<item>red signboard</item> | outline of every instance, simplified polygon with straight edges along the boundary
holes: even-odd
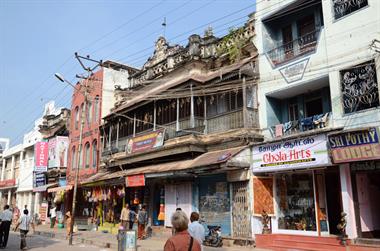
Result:
[[[126,177],[126,186],[129,187],[134,187],[145,186],[145,177],[142,173],[141,175],[137,175],[129,176]]]
[[[14,186],[16,184],[15,179],[7,179],[9,180],[4,180],[0,181],[0,187],[5,187]]]
[[[158,130],[147,134],[135,137],[129,139],[127,144],[126,146],[126,150],[127,154],[129,154],[143,151],[162,146],[163,145],[164,137],[164,131],[162,130]]]
[[[45,172],[47,171],[48,161],[48,142],[37,142],[35,145],[35,171],[38,172]]]

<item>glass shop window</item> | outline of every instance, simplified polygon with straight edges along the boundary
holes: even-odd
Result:
[[[278,229],[307,231],[316,231],[315,205],[314,200],[313,177],[311,171],[310,173],[294,174],[281,174],[276,177],[276,199],[278,203]]]

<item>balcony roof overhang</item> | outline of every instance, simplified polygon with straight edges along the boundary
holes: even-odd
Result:
[[[284,87],[271,92],[266,93],[266,96],[269,97],[279,99],[284,99],[294,97],[301,94],[310,92],[329,86],[329,80],[328,75],[325,75],[311,80],[300,82],[302,83],[288,85],[284,86]]]
[[[262,22],[265,23],[270,22],[290,14],[304,9],[305,8],[313,6],[321,3],[321,0],[297,0],[285,6],[279,10],[272,13],[263,18],[262,17]]]

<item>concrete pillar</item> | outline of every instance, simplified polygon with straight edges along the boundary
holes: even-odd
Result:
[[[195,127],[195,123],[194,106],[194,99],[193,90],[193,86],[194,85],[190,84],[191,97],[190,114],[190,127],[193,128]]]
[[[8,196],[7,201],[7,205],[10,205],[11,201],[11,194],[12,194],[11,190],[8,190]]]
[[[39,211],[39,210],[40,204],[39,206],[40,200],[40,194],[38,191],[35,195],[34,202],[34,213],[38,213]]]
[[[177,97],[176,104],[176,131],[179,131],[180,130],[179,117],[179,112],[180,106],[179,108],[180,104],[179,106],[179,100]]]
[[[11,174],[10,179],[14,179],[15,175],[14,177],[15,163],[15,155],[12,155],[11,166]]]
[[[27,195],[28,193],[28,199],[26,204],[30,212],[30,214],[28,215],[33,216],[34,212],[34,208],[32,208],[32,192],[28,192]]]
[[[2,161],[1,177],[1,181],[4,180],[5,170],[6,160],[4,157]]]
[[[347,221],[347,225],[346,232],[348,236],[348,237],[352,239],[357,237],[357,226],[354,207],[354,203],[352,187],[350,168],[349,164],[344,164],[339,166],[340,174],[341,187],[342,199],[343,210],[347,215],[346,217]]]

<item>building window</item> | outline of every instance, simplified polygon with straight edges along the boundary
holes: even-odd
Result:
[[[240,109],[243,107],[243,99],[242,92],[243,91],[239,90],[238,91],[234,91],[221,94],[217,95],[208,96],[206,99],[207,103],[207,116],[210,117],[226,113],[232,111]]]
[[[298,120],[299,116],[298,115],[298,110],[299,112],[297,100],[298,99],[294,98],[289,101],[289,121],[294,121]]]
[[[85,145],[85,167],[88,168],[89,168],[90,164],[90,143],[87,142]]]
[[[92,167],[95,168],[96,168],[97,164],[97,141],[95,141],[97,140],[93,141],[92,146]]]
[[[99,110],[100,110],[99,108],[100,104],[99,100],[99,96],[97,96],[95,97],[94,110],[94,114],[93,119],[94,117],[94,122],[97,123],[99,118]]]
[[[79,109],[78,105],[75,109],[75,129],[77,130],[79,127]]]
[[[283,229],[305,231],[316,231],[316,227],[315,206],[314,199],[313,176],[311,172],[310,173],[298,174],[282,174],[276,176],[276,199],[278,207],[279,218],[278,219],[278,229]]]
[[[332,0],[333,4],[334,18],[337,19],[338,19],[345,16],[362,8],[368,6],[368,0]]]
[[[72,148],[71,156],[72,156],[71,168],[74,169],[76,168],[76,150],[74,145]]]
[[[379,95],[375,64],[374,60],[371,60],[356,66],[340,71],[341,85],[343,100],[344,112],[346,114],[371,108],[380,106],[379,99]]]
[[[89,127],[92,120],[92,103],[89,101],[87,104],[86,119],[87,124]]]

